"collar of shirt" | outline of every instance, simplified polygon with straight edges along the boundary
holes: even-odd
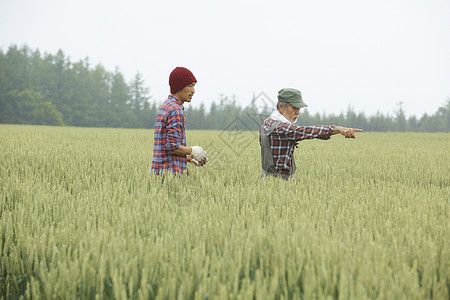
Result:
[[[181,109],[184,110],[184,107],[182,103],[177,97],[172,94],[169,94],[168,98],[173,100],[176,101],[177,104],[180,105]]]
[[[292,122],[291,122],[285,117],[277,110],[275,110],[271,113],[270,118],[274,120],[279,121],[286,123],[292,124]]]

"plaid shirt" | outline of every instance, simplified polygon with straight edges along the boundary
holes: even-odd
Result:
[[[299,141],[306,139],[313,139],[315,138],[325,140],[331,139],[330,138],[335,125],[327,126],[318,125],[314,126],[298,126],[283,122],[276,128],[272,132],[269,136],[270,144],[275,167],[278,172],[282,174],[288,174],[291,167],[294,150]],[[264,130],[268,130],[275,120],[267,118],[264,123]]]
[[[155,126],[154,139],[154,146],[151,172],[158,175],[166,171],[170,171],[174,173],[183,173],[186,169],[187,161],[186,156],[182,156],[172,155],[169,153],[177,149],[181,146],[186,146],[185,127],[186,126],[184,112],[184,108],[181,102],[173,95],[169,95],[168,99],[163,103],[159,110]]]

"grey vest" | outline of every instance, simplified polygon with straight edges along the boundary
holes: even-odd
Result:
[[[294,174],[296,170],[296,165],[294,157],[292,157],[292,162],[290,170],[288,174],[282,174],[278,173],[275,167],[273,159],[272,151],[270,143],[269,136],[275,128],[276,129],[282,122],[280,121],[276,121],[272,124],[268,130],[264,130],[264,126],[265,120],[260,128],[260,134],[261,154],[262,172],[262,176],[271,176],[282,177],[282,179],[287,180],[291,178]]]

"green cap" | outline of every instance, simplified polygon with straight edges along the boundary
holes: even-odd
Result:
[[[278,93],[278,101],[284,103],[288,103],[295,107],[296,108],[301,108],[309,106],[302,100],[301,92],[298,90],[290,88],[283,88],[285,89],[281,89]]]

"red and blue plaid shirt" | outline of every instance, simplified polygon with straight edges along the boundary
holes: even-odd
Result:
[[[325,140],[331,139],[330,138],[335,125],[327,126],[318,125],[312,126],[298,126],[283,122],[275,128],[269,136],[270,144],[275,167],[278,172],[282,174],[288,174],[292,164],[292,160],[295,146],[297,146],[298,142],[307,139],[313,139],[315,138]],[[264,129],[267,131],[275,121],[271,118],[267,118],[264,123]]]
[[[172,95],[169,95],[168,99],[163,103],[159,110],[155,126],[154,139],[154,146],[151,170],[152,173],[159,174],[169,171],[173,173],[182,173],[186,170],[187,160],[186,156],[171,155],[170,152],[176,150],[182,146],[186,146],[185,128],[186,124],[185,122],[184,107],[178,98]]]

